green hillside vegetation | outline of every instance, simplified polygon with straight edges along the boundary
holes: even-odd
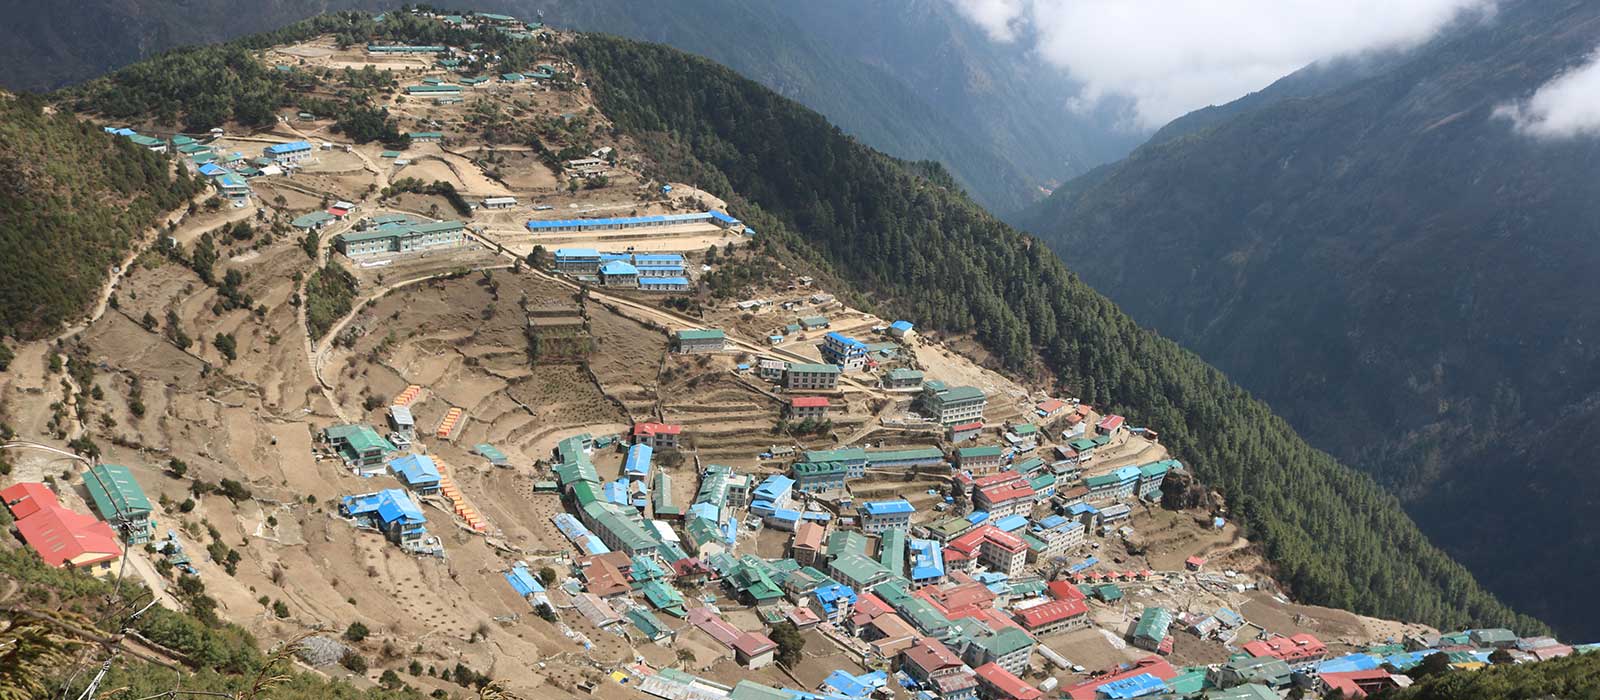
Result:
[[[588,36],[569,45],[576,60],[596,73],[592,86],[603,110],[621,127],[652,147],[668,179],[694,182],[731,201],[734,210],[769,238],[853,285],[865,299],[888,314],[915,319],[923,328],[973,335],[1009,370],[1032,371],[1041,363],[1072,394],[1158,429],[1178,457],[1225,494],[1275,566],[1277,577],[1305,601],[1443,626],[1504,625],[1528,632],[1545,630],[1541,623],[1510,610],[1481,589],[1466,570],[1428,542],[1393,499],[1370,480],[1309,446],[1268,408],[1176,344],[1142,328],[1071,273],[1046,247],[1002,224],[956,191],[913,175],[903,164],[860,145],[817,115],[714,63],[664,48],[608,37]]]
[[[65,683],[76,698],[101,662],[80,657],[89,639],[86,633],[107,637],[119,631],[119,623],[150,601],[150,593],[135,580],[124,580],[114,595],[112,584],[80,571],[51,568],[30,551],[0,546],[0,577],[18,584],[10,598],[30,602],[46,613],[29,615],[0,610],[1,628],[0,697],[56,697]],[[263,653],[254,637],[235,625],[219,621],[199,579],[180,575],[173,590],[187,608],[184,613],[153,606],[137,617],[129,627],[183,660],[176,670],[122,656],[102,683],[102,690],[125,687],[118,697],[152,697],[181,686],[182,690],[239,693],[273,677],[259,697],[280,700],[360,699],[369,700],[417,700],[425,696],[411,689],[363,690],[292,669],[290,661]],[[20,696],[6,693],[21,689]]]
[[[1600,654],[1591,653],[1535,663],[1498,665],[1472,672],[1452,672],[1430,677],[1409,688],[1376,696],[1382,700],[1524,700],[1600,698]]]
[[[0,286],[0,335],[29,340],[47,335],[91,307],[112,265],[117,264],[136,236],[157,223],[162,213],[180,207],[204,185],[173,166],[165,156],[151,153],[67,113],[46,114],[44,102],[37,97],[0,95],[0,167],[6,174],[0,181]]]
[[[1494,21],[1468,24],[1411,53],[1333,73],[1343,79],[1289,79],[1259,95],[1188,117],[1125,160],[1067,185],[1021,222],[1073,262],[1074,269],[1139,320],[1192,349],[1265,400],[1314,444],[1373,476],[1397,495],[1427,534],[1502,598],[1575,637],[1600,635],[1600,608],[1587,604],[1590,583],[1600,572],[1591,534],[1600,526],[1600,480],[1593,476],[1591,447],[1600,430],[1600,314],[1590,300],[1600,259],[1595,223],[1600,220],[1600,139],[1538,140],[1518,133],[1494,112],[1588,57],[1600,32],[1600,4],[1519,0],[1500,3]]]

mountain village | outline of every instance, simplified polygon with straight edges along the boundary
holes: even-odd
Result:
[[[575,68],[553,57],[527,71],[499,72],[496,57],[474,46],[339,45],[328,37],[258,52],[271,70],[312,76],[376,70],[399,81],[384,107],[404,125],[406,148],[352,142],[317,114],[286,112],[269,132],[174,134],[126,124],[99,125],[211,181],[215,197],[179,216],[114,277],[114,304],[72,332],[118,407],[103,432],[121,436],[96,459],[59,447],[87,429],[68,417],[21,425],[6,454],[17,466],[0,491],[19,539],[52,565],[140,579],[171,606],[177,577],[198,576],[229,617],[266,639],[315,634],[301,662],[337,676],[339,659],[362,648],[338,633],[359,620],[390,647],[363,677],[412,664],[407,681],[422,689],[455,687],[418,669],[459,664],[559,695],[696,700],[998,700],[1168,698],[1260,700],[1340,691],[1348,699],[1411,683],[1407,672],[1430,663],[1465,669],[1597,650],[1498,629],[1436,630],[1291,603],[1223,503],[1170,454],[1157,426],[1029,386],[986,367],[964,339],[919,330],[916,319],[877,318],[816,279],[760,253],[762,233],[739,208],[688,183],[653,180],[644,150],[608,129]],[[221,297],[157,251],[191,249],[240,223],[284,228],[286,235],[223,252],[258,304],[214,313]],[[555,158],[477,138],[474,120],[492,112],[600,137],[598,148]],[[354,280],[349,309],[302,343],[316,276],[303,274],[307,254]],[[76,401],[49,372],[0,385],[14,416]],[[528,41],[560,41],[560,32],[500,14],[431,15],[448,26],[487,26]],[[165,315],[203,340],[194,350],[162,340],[148,321]],[[755,267],[758,282],[722,282]],[[222,491],[190,488],[204,476]]]

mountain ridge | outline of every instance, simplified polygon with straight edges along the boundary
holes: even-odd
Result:
[[[1538,567],[1565,551],[1592,551],[1580,503],[1593,503],[1600,485],[1584,477],[1562,434],[1588,434],[1596,422],[1595,321],[1579,302],[1597,260],[1583,222],[1599,217],[1593,165],[1600,154],[1593,140],[1545,143],[1519,134],[1495,112],[1588,54],[1600,14],[1592,4],[1508,2],[1491,19],[1461,27],[1366,77],[1315,94],[1227,109],[1225,118],[1166,141],[1157,140],[1032,209],[1017,222],[1077,259],[1080,273],[1143,322],[1193,348],[1264,398],[1316,443],[1364,469],[1401,495],[1429,533],[1507,596],[1575,631],[1600,629],[1600,619],[1559,602],[1579,599],[1583,575],[1554,577]],[[1516,548],[1483,548],[1480,543],[1526,527],[1544,534]],[[1163,207],[1140,207],[1158,197]]]

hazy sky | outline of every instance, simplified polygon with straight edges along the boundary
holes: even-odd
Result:
[[[1413,45],[1426,40],[1462,12],[1491,12],[1495,0],[949,0],[997,41],[1028,41],[1043,59],[1065,70],[1086,86],[1082,98],[1087,106],[1108,95],[1123,95],[1135,101],[1138,128],[1155,128],[1191,110],[1236,99],[1317,60]]]
[[[1532,136],[1546,139],[1582,136],[1600,136],[1600,50],[1596,50],[1581,64],[1553,79],[1541,87],[1527,100],[1502,106],[1496,111],[1498,115],[1512,119],[1519,131]]]

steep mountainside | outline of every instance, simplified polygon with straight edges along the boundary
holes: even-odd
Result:
[[[1116,129],[1113,110],[1083,116],[1067,108],[1078,86],[1021,49],[991,42],[945,0],[894,0],[870,3],[839,0],[804,2],[708,0],[642,4],[618,0],[511,0],[516,4],[544,10],[550,22],[665,44],[711,58],[815,110],[874,147],[904,158],[937,160],[948,165],[959,182],[992,211],[1012,212],[1032,202],[1045,188],[1120,156],[1136,145],[1143,135]]]
[[[1580,602],[1600,566],[1594,544],[1600,481],[1588,473],[1584,438],[1600,429],[1595,399],[1600,388],[1600,318],[1590,304],[1600,253],[1593,240],[1600,214],[1600,141],[1539,141],[1518,133],[1495,109],[1527,94],[1593,52],[1600,29],[1600,4],[1579,2],[1503,2],[1493,20],[1460,28],[1362,78],[1310,94],[1224,108],[1221,118],[1205,117],[1066,188],[1026,216],[1023,225],[1046,239],[1088,280],[1139,319],[1192,348],[1265,399],[1314,443],[1365,469],[1400,493],[1425,530],[1508,600],[1574,634],[1600,633],[1600,612]]]
[[[351,9],[373,9],[400,4],[383,0],[261,0],[246,3],[205,0],[174,2],[139,0],[78,0],[55,3],[14,3],[8,10],[6,23],[0,29],[0,64],[10,68],[0,82],[8,89],[42,92],[96,76],[176,46],[211,43],[274,28],[323,12]]]
[[[1040,361],[1074,396],[1135,415],[1162,431],[1163,439],[1209,483],[1221,489],[1274,563],[1280,579],[1308,601],[1453,627],[1478,622],[1537,628],[1541,624],[1510,612],[1479,589],[1464,569],[1434,548],[1376,484],[1310,447],[1262,404],[1178,346],[1144,329],[1080,281],[1045,247],[1003,225],[957,192],[847,138],[817,115],[717,65],[661,47],[592,35],[571,45],[576,61],[597,74],[592,85],[604,113],[653,149],[672,181],[695,181],[734,204],[743,219],[855,288],[890,313],[917,319],[926,328],[971,334],[1011,369],[1027,371]]]
[[[134,237],[157,222],[158,215],[180,205],[202,187],[180,169],[175,175],[168,160],[65,114],[45,112],[45,103],[36,97],[0,95],[0,168],[7,174],[0,187],[0,260],[5,261],[4,275],[0,275],[0,336],[28,339],[44,336],[90,307],[111,266],[118,263]]]
[[[1143,136],[1114,128],[1115,113],[1079,114],[1066,107],[1077,86],[1022,51],[990,42],[944,0],[899,0],[867,4],[836,0],[800,3],[705,0],[641,3],[618,0],[489,0],[482,8],[532,17],[543,10],[546,22],[660,42],[714,59],[818,111],[870,145],[903,158],[945,162],[961,184],[992,211],[1011,212],[1035,202],[1046,188],[1127,153]],[[92,0],[88,2],[54,3],[13,13],[17,19],[0,30],[0,64],[24,67],[0,79],[11,89],[44,90],[90,78],[174,46],[212,42],[269,29],[324,11],[397,7],[399,2],[380,0],[271,0],[243,5],[215,0],[181,3]]]

